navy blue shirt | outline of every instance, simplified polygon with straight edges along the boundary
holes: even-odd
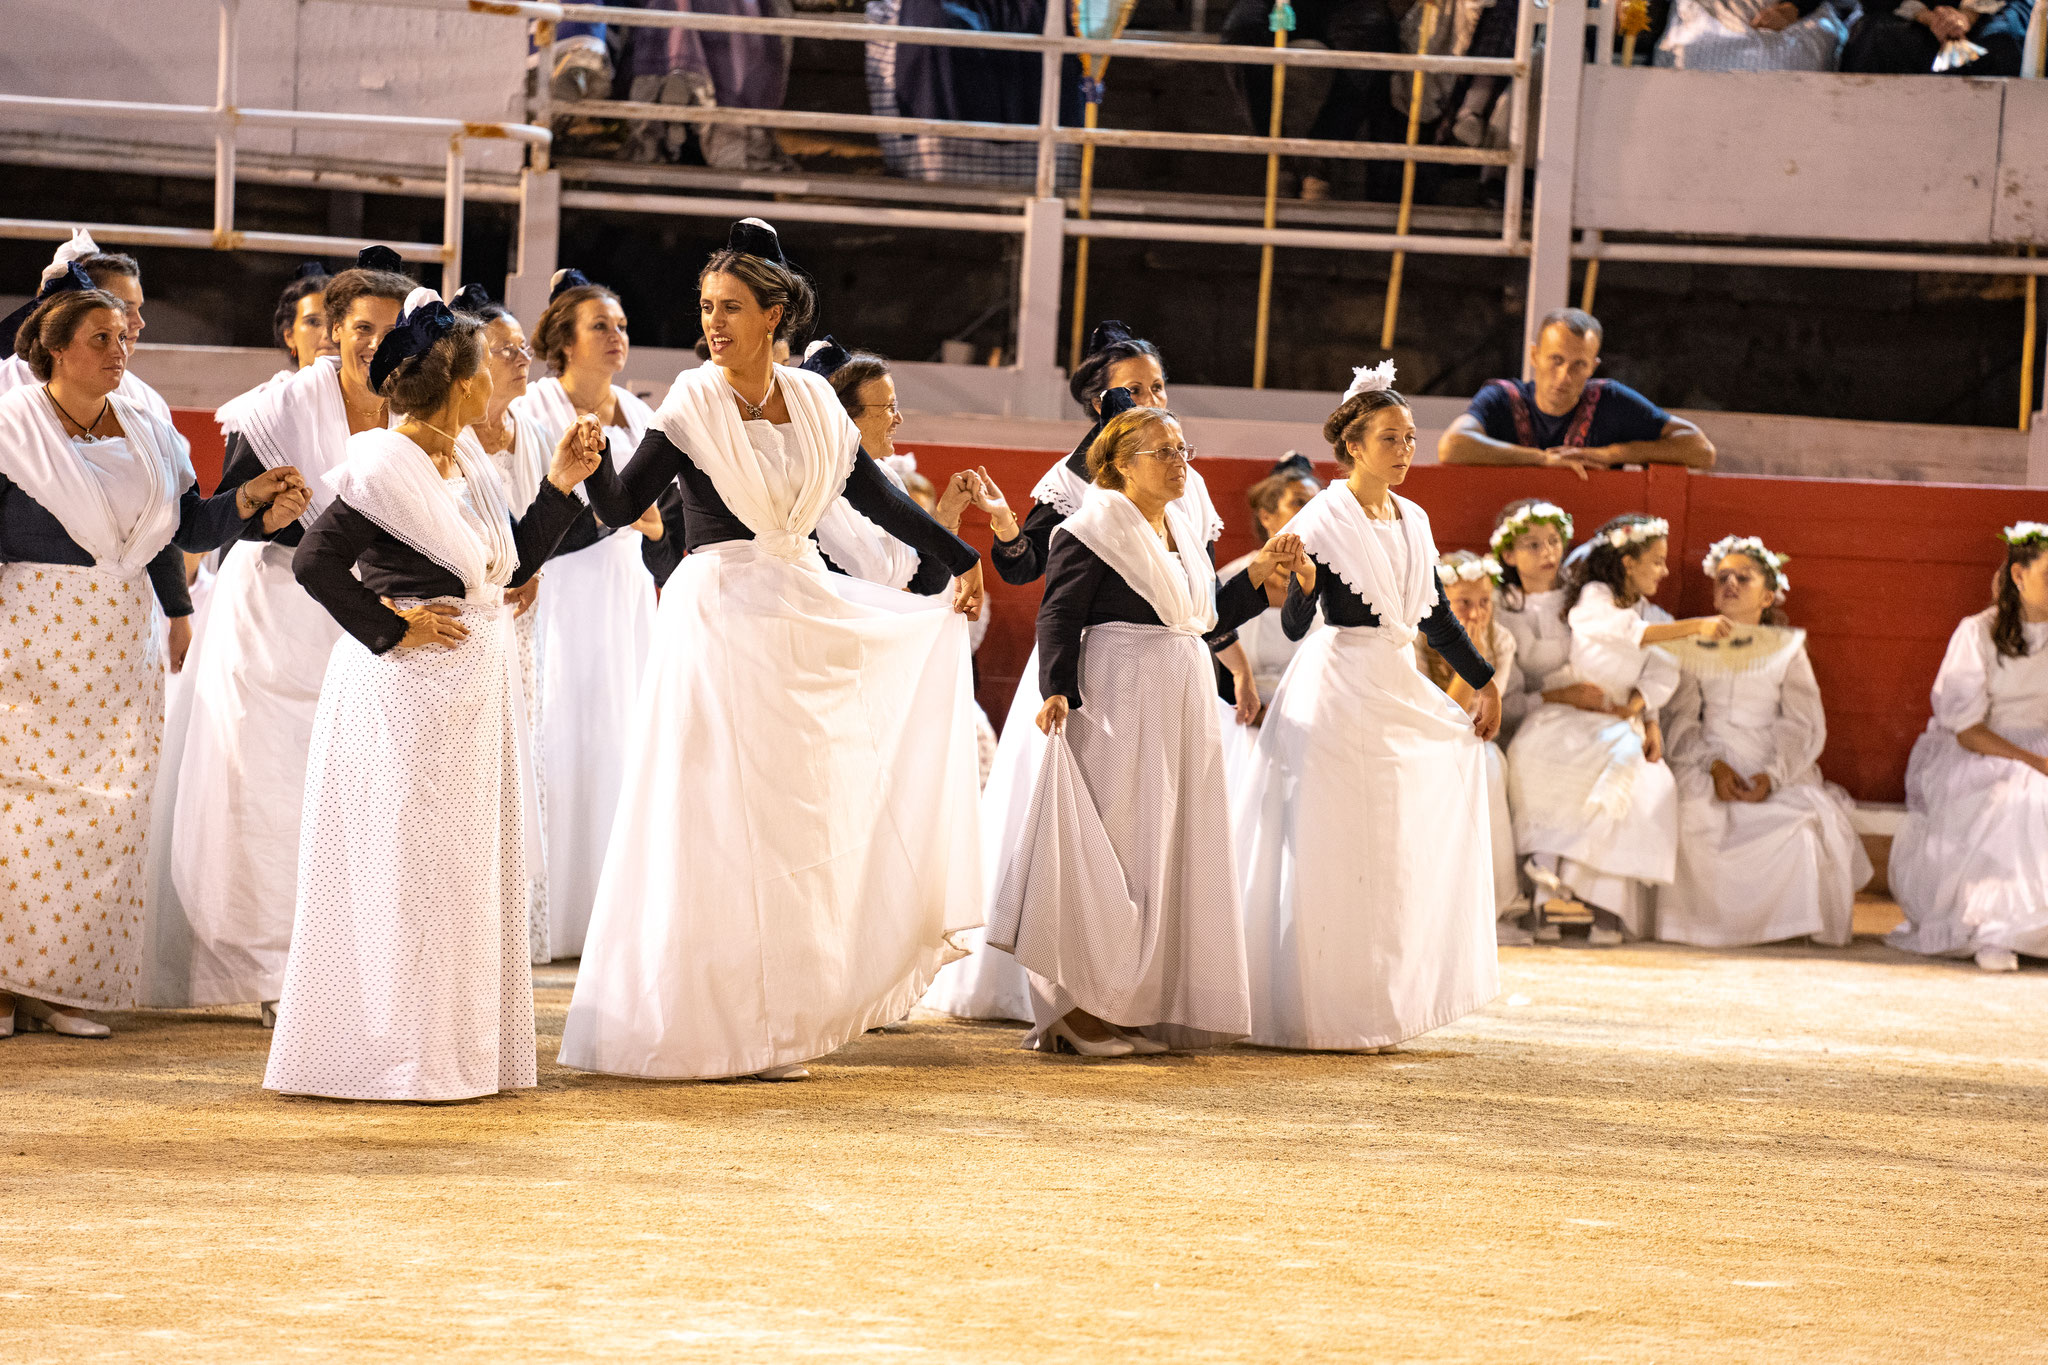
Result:
[[[1467,411],[1493,439],[1544,450],[1563,446],[1577,410],[1559,417],[1544,413],[1535,403],[1531,381],[1512,381],[1528,413],[1534,439],[1525,439],[1518,429],[1514,403],[1498,383],[1488,383],[1473,399]],[[1636,391],[1616,380],[1592,381],[1603,386],[1585,439],[1570,444],[1593,447],[1659,439],[1670,415]]]

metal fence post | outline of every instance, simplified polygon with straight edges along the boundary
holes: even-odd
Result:
[[[505,306],[529,328],[536,325],[547,304],[550,281],[557,267],[560,206],[560,172],[528,169],[521,172],[516,261],[505,285]]]
[[[1019,264],[1016,365],[1033,380],[1057,370],[1064,255],[1064,201],[1060,198],[1057,184],[1058,146],[1054,137],[1059,124],[1062,58],[1047,52],[1042,58],[1035,197],[1026,208]],[[1043,35],[1051,39],[1065,36],[1065,5],[1047,4]]]
[[[238,37],[238,0],[220,0],[216,112],[218,122],[215,130],[214,249],[230,249],[233,243],[235,203],[236,143],[234,112],[237,99]]]
[[[462,135],[451,135],[448,143],[444,205],[442,294],[450,299],[462,283],[465,179],[465,156]]]
[[[1525,342],[1532,346],[1543,314],[1569,303],[1573,230],[1573,199],[1584,60],[1586,0],[1550,0],[1546,40],[1525,323]]]

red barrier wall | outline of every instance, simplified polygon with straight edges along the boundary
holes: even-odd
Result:
[[[1429,511],[1439,548],[1484,548],[1498,508],[1515,497],[1543,496],[1571,511],[1582,537],[1614,514],[1642,510],[1671,522],[1673,571],[1658,602],[1682,616],[1710,610],[1709,586],[1698,565],[1708,546],[1727,533],[1754,534],[1791,559],[1791,615],[1809,634],[1809,650],[1826,703],[1830,734],[1821,763],[1827,775],[1861,800],[1901,801],[1907,753],[1929,717],[1928,693],[1949,636],[1960,619],[1988,604],[1992,574],[2003,557],[1996,531],[2019,519],[2048,520],[2048,490],[1695,474],[1669,467],[1593,474],[1583,481],[1564,471],[1427,466],[1414,470],[1402,491]],[[1040,585],[1013,588],[989,573],[992,625],[978,658],[983,706],[1000,725],[1032,644]],[[1032,487],[1062,451],[919,443],[913,448],[935,482],[954,469],[984,465],[1022,516]],[[1226,561],[1254,548],[1244,491],[1269,468],[1255,460],[1205,460],[1201,469],[1227,525],[1217,553]],[[218,480],[223,443],[209,412],[177,410],[203,488]],[[990,542],[985,519],[970,511],[964,534],[982,547]],[[1318,470],[1334,478],[1333,463]]]

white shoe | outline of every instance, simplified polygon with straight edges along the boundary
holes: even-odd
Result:
[[[1596,925],[1588,931],[1588,946],[1601,947],[1618,946],[1624,942],[1624,934],[1618,930]]]
[[[1976,966],[1987,972],[2012,972],[2020,969],[2017,954],[2012,950],[2000,948],[1985,948],[1977,951],[1975,955]]]
[[[260,1021],[263,1028],[274,1030],[277,1022],[277,1001],[265,1001],[260,1003]]]
[[[1131,1054],[1144,1056],[1165,1054],[1170,1051],[1168,1045],[1131,1030],[1113,1029],[1114,1036],[1118,1037],[1130,1044]]]
[[[1131,1040],[1116,1036],[1101,1040],[1086,1040],[1074,1033],[1063,1021],[1054,1022],[1049,1031],[1054,1043],[1054,1051],[1070,1051],[1083,1057],[1123,1057],[1131,1055],[1136,1051]]]
[[[30,1021],[30,1027],[69,1037],[98,1039],[111,1036],[111,1028],[75,1011],[26,997],[17,997],[19,1014]]]
[[[762,1070],[754,1074],[755,1079],[768,1082],[791,1081],[808,1079],[810,1075],[807,1066],[800,1064],[792,1064]]]

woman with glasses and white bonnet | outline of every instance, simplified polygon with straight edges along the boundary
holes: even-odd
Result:
[[[564,1066],[643,1077],[799,1079],[811,1061],[908,1011],[981,916],[976,819],[977,774],[965,620],[980,610],[980,557],[897,489],[861,448],[859,434],[826,379],[774,361],[777,342],[801,338],[816,308],[811,283],[789,264],[770,225],[746,218],[700,272],[700,314],[711,362],[680,374],[631,462],[615,471],[609,457],[589,488],[597,513],[616,523],[636,518],[680,479],[686,556],[664,587],[652,653],[626,735],[632,755],[561,1046]],[[956,581],[949,605],[828,572],[811,533],[839,496],[891,536],[943,562]]]
[[[987,943],[1030,971],[1033,1024],[1025,1046],[1102,1058],[1222,1045],[1248,1032],[1248,1009],[1221,727],[1209,640],[1266,609],[1265,586],[1295,566],[1301,542],[1286,532],[1269,540],[1243,571],[1219,586],[1201,525],[1185,500],[1194,453],[1170,412],[1142,406],[1109,419],[1088,454],[1092,485],[1081,506],[1053,532],[1037,628],[1042,704],[1034,723],[1048,738],[1016,844],[1006,851],[988,921]]]
[[[597,466],[603,439],[593,420],[581,420],[560,437],[532,506],[514,510],[503,498],[497,476],[464,433],[488,411],[492,382],[484,357],[484,325],[417,288],[373,356],[369,378],[401,423],[350,437],[344,462],[330,477],[331,500],[293,555],[297,579],[346,632],[329,661],[309,752],[294,933],[264,1085],[282,1093],[380,1101],[450,1101],[535,1085],[536,1072],[516,689],[505,591],[532,578],[579,512],[573,488]]]
[[[1389,363],[1362,369],[1323,429],[1346,480],[1323,491],[1288,524],[1302,552],[1281,620],[1291,637],[1302,638],[1320,610],[1327,625],[1305,641],[1271,703],[1235,814],[1242,878],[1253,1043],[1285,1049],[1380,1051],[1481,1008],[1497,991],[1495,908],[1483,746],[1499,728],[1500,695],[1493,667],[1474,649],[1447,601],[1428,517],[1418,505],[1395,492],[1415,460],[1416,426]],[[1418,636],[1427,639],[1471,691],[1470,713],[1418,670],[1411,650]]]
[[[1844,791],[1823,781],[1817,763],[1827,738],[1826,720],[1802,630],[1792,629],[1781,607],[1791,589],[1783,558],[1754,537],[1728,536],[1711,546],[1701,567],[1714,583],[1714,608],[1736,628],[1726,641],[1676,646],[1683,677],[1663,716],[1666,758],[1678,785],[1679,825],[1675,877],[1657,897],[1656,932],[1659,939],[1708,947],[1748,946],[1804,936],[1833,947],[1851,942],[1855,893],[1874,873],[1851,822],[1852,803]]]

